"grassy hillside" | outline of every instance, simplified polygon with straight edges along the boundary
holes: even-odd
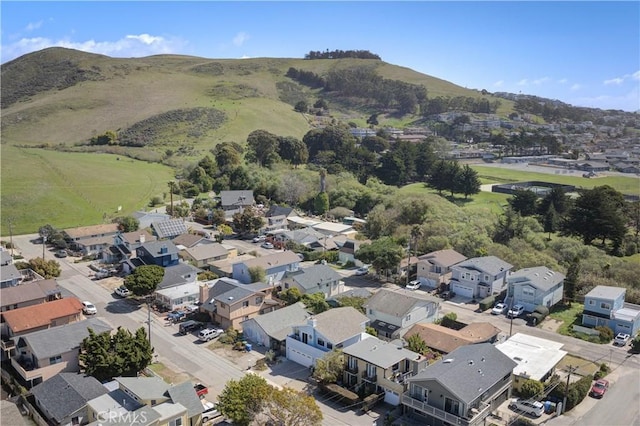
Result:
[[[18,148],[3,144],[1,148],[2,160],[2,178],[0,188],[2,196],[2,212],[1,235],[9,235],[8,220],[13,221],[13,234],[36,232],[39,226],[49,223],[56,227],[62,228],[101,223],[105,214],[107,220],[119,215],[129,214],[145,206],[153,196],[167,192],[167,183],[174,176],[171,168],[158,164],[147,163],[113,155],[99,154],[64,153],[47,150]],[[118,214],[117,207],[122,205],[122,211]]]

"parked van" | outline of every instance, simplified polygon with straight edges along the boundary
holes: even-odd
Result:
[[[207,328],[200,331],[198,335],[198,339],[204,342],[206,342],[215,338],[219,336],[224,333],[224,330],[220,329]]]
[[[190,332],[198,329],[202,327],[202,323],[193,320],[189,320],[180,324],[179,329],[180,334],[186,335],[186,334]]]

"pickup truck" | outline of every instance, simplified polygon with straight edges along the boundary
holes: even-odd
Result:
[[[208,392],[208,388],[202,384],[201,383],[197,383],[194,385],[194,389],[196,392],[197,396],[201,399],[203,399]]]

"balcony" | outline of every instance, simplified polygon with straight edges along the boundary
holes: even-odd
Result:
[[[15,348],[15,342],[13,339],[7,338],[4,337],[1,339],[0,346],[3,351],[9,351]]]
[[[377,382],[377,376],[374,372],[374,374],[371,374],[366,370],[362,372],[362,376],[363,380],[373,383]]]
[[[405,392],[402,396],[401,403],[420,411],[425,414],[439,419],[452,425],[469,426],[473,426],[481,423],[483,419],[487,417],[491,408],[490,404],[482,403],[480,407],[469,409],[466,417],[461,417],[429,405],[422,401],[413,397],[409,392]]]
[[[74,369],[68,369],[70,363],[66,362],[62,362],[40,368],[36,368],[31,362],[27,362],[16,357],[11,359],[11,364],[16,371],[24,380],[28,382],[41,377],[43,381],[63,371],[71,371]]]
[[[345,369],[348,372],[353,374],[357,374],[359,370],[357,364],[351,366],[349,365],[347,365]]]

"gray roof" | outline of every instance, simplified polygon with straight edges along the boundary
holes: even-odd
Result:
[[[118,377],[114,379],[122,386],[126,388],[140,399],[144,400],[163,399],[170,386],[170,385],[158,377]]]
[[[363,324],[366,324],[369,320],[367,317],[354,308],[350,307],[341,307],[330,309],[311,318],[316,318],[316,330],[335,344],[340,343],[360,333],[364,332]]]
[[[24,426],[31,425],[31,422],[27,423],[27,421],[20,411],[15,403],[5,400],[0,400],[0,424],[12,426]]]
[[[254,258],[242,262],[247,268],[262,267],[267,273],[273,268],[280,267],[284,265],[289,265],[301,262],[300,257],[292,251],[287,250],[287,251],[278,252],[264,256]]]
[[[216,257],[224,256],[228,254],[228,250],[221,244],[217,243],[211,244],[204,244],[186,248],[185,251],[187,253],[196,260],[207,260]]]
[[[13,286],[0,289],[0,306],[9,306],[20,303],[42,299],[47,299],[49,295],[53,295],[57,293],[61,293],[61,288],[54,279],[48,279],[46,280],[42,280],[23,283],[17,286]]]
[[[295,213],[293,208],[289,207],[280,206],[276,205],[272,205],[269,209],[265,214],[265,217],[283,216],[286,217],[293,213]]]
[[[310,227],[301,229],[285,231],[282,234],[286,236],[290,240],[295,242],[299,244],[305,245],[313,243],[325,238],[326,236]]]
[[[454,266],[468,269],[472,269],[487,273],[491,275],[497,275],[501,272],[513,268],[513,265],[510,264],[495,256],[487,256],[483,257],[479,257],[468,259],[457,264]]]
[[[93,399],[99,396],[107,393],[107,389],[94,377],[81,375],[76,373],[60,373],[56,375],[32,388],[31,392],[38,401],[39,405],[43,406],[56,422],[59,423],[71,414],[83,408],[89,400]]]
[[[313,265],[313,266],[295,271],[286,273],[285,278],[291,277],[293,280],[306,290],[312,290],[317,289],[323,283],[340,281],[341,277],[334,269],[326,265]]]
[[[565,275],[558,272],[555,272],[544,266],[528,268],[521,269],[512,274],[508,278],[509,283],[515,283],[524,281],[543,291],[547,291],[554,287],[565,279]]]
[[[97,334],[112,330],[112,327],[97,318],[91,318],[89,319],[51,328],[30,333],[21,336],[16,340],[19,348],[23,342],[30,346],[33,353],[38,359],[42,359],[66,353],[74,349],[79,347],[83,339],[89,336],[88,328],[90,328]]]
[[[102,412],[107,414],[111,411],[117,412],[123,409],[127,411],[133,411],[140,408],[143,404],[142,404],[122,390],[118,388],[110,391],[107,386],[103,384],[108,391],[108,393],[88,401],[88,405],[96,412]]]
[[[418,383],[432,380],[436,381],[446,388],[455,396],[467,404],[472,402],[504,377],[512,372],[518,364],[489,343],[473,344],[459,347],[435,363],[430,365],[413,377],[409,378],[409,381]]]
[[[222,278],[212,282],[208,290],[208,296],[201,306],[206,311],[210,312],[215,310],[215,301],[218,300],[225,303],[230,304],[237,302],[260,292],[266,288],[270,287],[269,285],[259,282],[251,284],[243,284],[235,280],[227,278]]]
[[[160,239],[167,238],[172,238],[177,236],[188,232],[187,227],[183,219],[169,219],[164,221],[153,222],[152,226],[156,234]]]
[[[445,249],[436,251],[421,256],[417,259],[426,261],[432,264],[437,264],[445,267],[449,267],[463,261],[467,259],[467,257],[463,255],[452,249]]]
[[[585,295],[585,297],[599,298],[601,299],[614,300],[618,298],[621,294],[625,294],[626,290],[625,288],[619,287],[608,286],[598,285]]]
[[[279,341],[285,340],[287,335],[291,333],[293,326],[303,323],[310,315],[310,313],[302,302],[298,302],[291,305],[271,312],[266,314],[260,315],[246,321],[253,321],[270,337]]]
[[[0,265],[5,265],[11,263],[13,259],[11,255],[8,251],[4,250],[3,250],[1,251],[0,252]]]
[[[139,211],[132,214],[133,217],[139,220],[139,229],[150,228],[154,222],[159,222],[170,219],[171,217],[170,215],[163,213],[143,212]]]
[[[422,356],[419,354],[392,343],[383,341],[375,337],[370,337],[344,348],[343,352],[348,355],[358,358],[367,362],[385,369],[390,367],[406,359],[418,361]]]
[[[435,304],[436,302],[424,299],[407,292],[402,292],[385,289],[381,289],[370,297],[364,307],[399,318],[403,318],[408,313],[419,306],[425,306],[429,304]]]
[[[162,256],[177,254],[178,253],[178,249],[173,242],[164,240],[166,241],[149,241],[144,243],[139,246],[146,251],[151,255],[155,257]],[[166,248],[166,253],[161,253],[162,248]]]
[[[253,205],[255,202],[252,190],[231,190],[227,191],[220,191],[221,205],[224,206],[246,206]]]
[[[22,276],[17,268],[12,262],[11,264],[5,265],[0,266],[0,282],[11,281],[15,279],[21,279]]]
[[[165,272],[162,282],[158,284],[157,289],[164,289],[176,286],[187,282],[187,279],[183,277],[192,274],[196,274],[202,271],[202,270],[189,264],[184,262],[177,263],[179,264],[169,266],[164,268]]]
[[[168,393],[172,401],[181,405],[187,409],[188,417],[192,417],[202,413],[203,406],[191,382],[187,381],[169,388]]]

